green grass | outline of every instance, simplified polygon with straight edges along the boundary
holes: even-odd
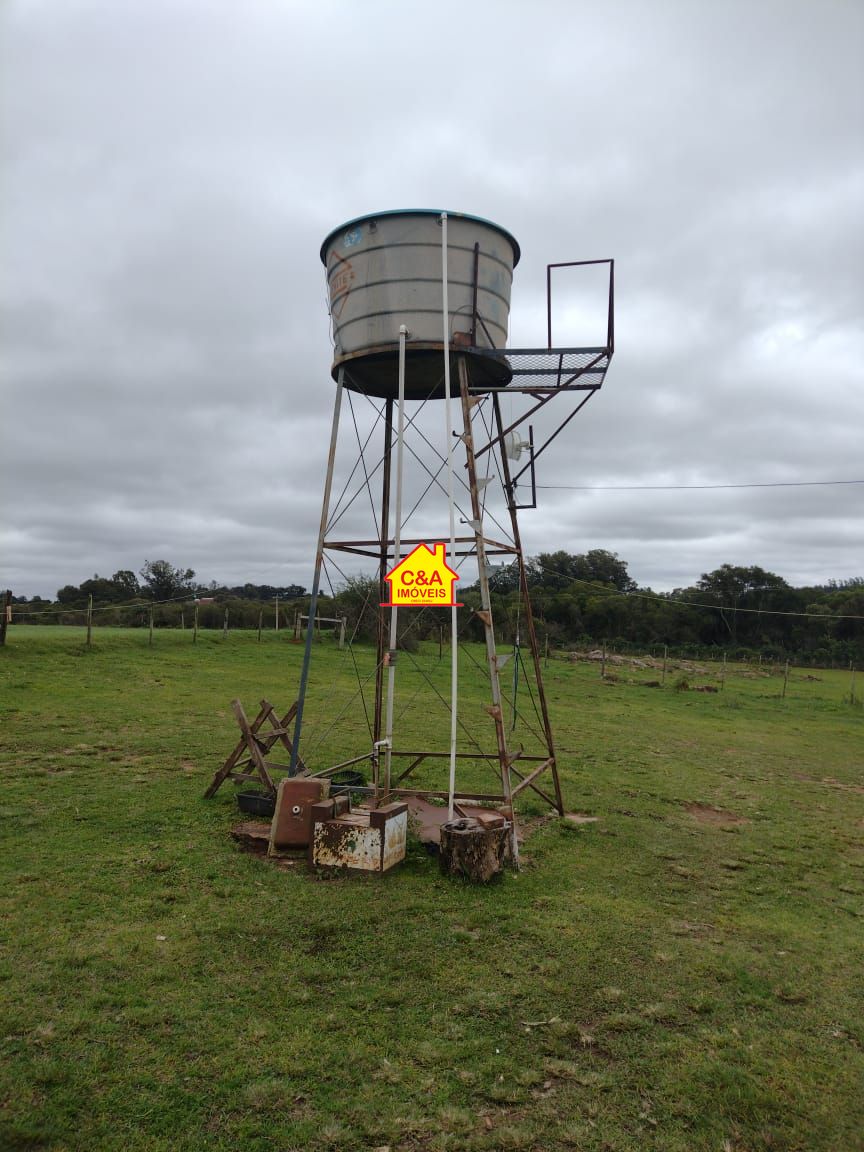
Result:
[[[848,701],[848,673],[794,673],[781,700],[782,677],[753,678],[734,668],[718,695],[643,687],[653,673],[617,669],[618,683],[602,683],[598,667],[551,660],[547,680],[567,807],[600,817],[592,826],[542,820],[524,847],[522,870],[485,889],[447,881],[416,843],[403,867],[384,878],[321,879],[241,853],[227,833],[237,814],[230,785],[209,802],[200,796],[236,738],[229,700],[238,695],[252,713],[262,695],[285,708],[296,694],[301,651],[284,636],[231,635],[160,632],[98,630],[88,651],[78,630],[15,627],[0,654],[0,1149],[6,1150],[177,1150],[558,1149],[764,1152],[861,1149],[864,1127],[864,715]],[[352,707],[323,741],[328,724],[349,699],[355,675],[348,656],[323,643],[316,651],[307,745],[335,758],[365,750],[363,709]],[[429,702],[413,663],[400,668],[401,698],[423,739],[446,749],[448,722]],[[465,715],[489,743],[482,679],[463,661]],[[434,646],[414,658],[445,695],[448,669]],[[546,814],[531,800],[526,817]]]

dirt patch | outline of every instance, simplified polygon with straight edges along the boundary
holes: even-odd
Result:
[[[860,794],[864,794],[864,785],[853,783],[846,783],[830,777],[818,778],[801,773],[795,773],[794,778],[800,781],[817,784],[834,789],[842,791]]]
[[[684,805],[686,811],[698,821],[704,824],[732,826],[736,826],[748,823],[745,819],[725,810],[713,806],[694,802]]]
[[[517,824],[517,839],[520,845],[530,838],[533,834],[553,820],[557,819],[557,813],[553,811],[524,821]]]

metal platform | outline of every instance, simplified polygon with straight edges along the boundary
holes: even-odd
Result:
[[[496,392],[500,394],[527,393],[539,395],[567,391],[595,391],[602,386],[612,355],[609,347],[564,348],[507,349],[500,351],[478,348],[466,349],[471,355],[471,364],[482,364],[484,360],[506,364],[508,381],[497,386],[488,382],[494,375],[490,370],[482,381],[471,380],[469,391],[473,394]]]

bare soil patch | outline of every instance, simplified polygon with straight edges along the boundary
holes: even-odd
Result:
[[[820,778],[802,773],[795,773],[795,779],[805,782],[819,784],[834,789],[842,791],[864,794],[864,785],[855,783],[849,783],[838,780],[832,777],[824,777]]]
[[[747,823],[746,819],[728,811],[712,806],[696,802],[692,802],[685,805],[685,810],[699,822],[705,824],[735,826]]]

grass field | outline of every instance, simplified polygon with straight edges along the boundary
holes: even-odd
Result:
[[[296,693],[301,652],[283,636],[243,634],[156,633],[98,630],[88,651],[78,630],[15,627],[0,652],[0,1150],[102,1151],[471,1149],[849,1152],[864,1146],[864,713],[849,701],[849,674],[795,671],[781,700],[782,680],[730,671],[723,693],[707,694],[643,687],[650,674],[617,668],[618,683],[602,683],[596,666],[550,660],[547,679],[567,807],[600,819],[576,828],[529,804],[536,828],[524,846],[522,870],[485,889],[440,879],[435,861],[413,843],[405,866],[384,878],[322,879],[243,854],[228,835],[237,811],[229,785],[209,802],[201,794],[236,738],[229,702],[238,695],[252,712],[262,695],[285,708]],[[324,643],[316,653],[309,728],[319,733],[355,680],[349,656]],[[365,723],[355,707],[337,724],[318,754],[364,751]],[[436,645],[415,657],[446,693],[447,657],[439,665]],[[442,749],[448,736],[421,698],[413,710]],[[465,684],[466,708],[478,711],[483,686]]]

